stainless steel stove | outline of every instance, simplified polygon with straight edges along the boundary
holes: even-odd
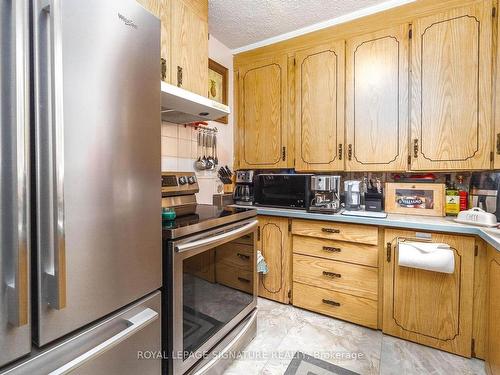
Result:
[[[221,354],[239,352],[256,334],[257,277],[256,266],[256,235],[257,227],[256,210],[237,208],[218,208],[214,205],[197,205],[195,194],[200,190],[194,173],[175,173],[163,173],[162,180],[162,206],[175,210],[177,217],[173,220],[163,222],[163,277],[165,318],[163,324],[164,352],[166,356],[164,363],[164,374],[221,374],[235,356]]]

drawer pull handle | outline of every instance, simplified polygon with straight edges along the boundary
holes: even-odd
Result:
[[[245,260],[249,260],[250,258],[250,256],[248,255],[243,254],[239,253],[237,253],[237,255],[240,259]]]
[[[339,248],[333,247],[323,246],[323,250],[327,252],[335,253],[339,253],[341,252],[341,248]]]
[[[333,306],[339,307],[341,304],[335,301],[324,299],[322,299],[322,302],[325,304]]]
[[[239,277],[238,276],[238,280],[242,282],[249,283],[250,283],[250,280],[245,278]]]
[[[327,271],[323,271],[322,274],[325,276],[333,278],[341,278],[341,274]]]
[[[339,229],[329,228],[322,228],[322,232],[329,233],[340,233],[340,230]]]

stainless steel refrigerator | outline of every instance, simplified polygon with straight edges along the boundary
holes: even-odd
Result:
[[[160,21],[132,0],[0,0],[0,247],[0,373],[25,374],[67,373],[90,374],[160,374],[161,361],[144,359],[144,351],[161,351],[160,323],[161,252],[160,81]]]

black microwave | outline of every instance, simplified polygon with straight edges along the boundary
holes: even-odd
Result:
[[[260,174],[255,177],[254,184],[254,192],[255,204],[258,206],[264,206],[285,208],[308,209],[311,199],[311,195],[310,182],[312,174]]]

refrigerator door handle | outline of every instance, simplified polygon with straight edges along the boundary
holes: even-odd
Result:
[[[69,373],[73,371],[87,362],[97,357],[116,346],[122,342],[159,318],[159,313],[150,308],[146,308],[141,312],[125,321],[127,328],[76,358],[50,373],[49,375],[61,375]]]
[[[47,243],[50,253],[48,257],[51,263],[44,272],[46,284],[46,297],[51,308],[60,310],[66,307],[66,258],[65,235],[64,198],[64,127],[63,104],[63,84],[62,37],[61,33],[62,25],[60,3],[52,0],[41,0],[41,6],[47,45],[42,47],[46,48],[48,61],[41,62],[40,66],[44,69],[43,73],[47,74],[47,88],[45,88],[47,95],[47,108],[43,114],[47,116],[50,147],[48,154],[50,169],[50,179],[47,183],[49,194],[48,198],[51,202],[50,211],[51,228]]]
[[[13,1],[15,37],[15,103],[16,165],[16,172],[15,211],[17,218],[17,225],[13,225],[15,232],[16,241],[12,257],[13,271],[10,279],[6,283],[7,290],[8,320],[13,327],[20,327],[28,324],[28,234],[28,178],[28,117],[29,110],[28,87],[28,71],[27,38],[26,33],[28,29],[28,4],[24,1]]]

